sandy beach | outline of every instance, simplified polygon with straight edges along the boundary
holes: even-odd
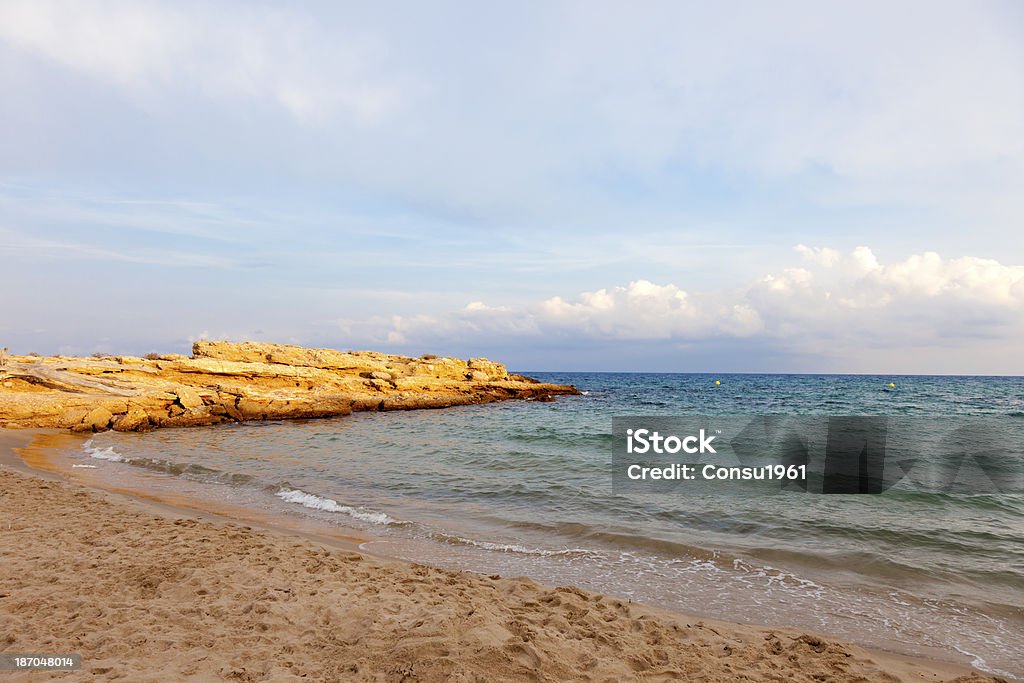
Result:
[[[64,673],[2,673],[3,680],[228,680],[488,681],[492,680],[909,681],[993,680],[960,666],[881,653],[799,631],[750,627],[692,618],[568,587],[552,588],[525,578],[490,577],[365,556],[331,540],[318,540],[167,507],[23,471],[13,451],[31,441],[32,432],[2,431],[0,478],[0,652],[81,653],[83,670]]]

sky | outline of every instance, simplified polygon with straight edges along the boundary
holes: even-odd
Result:
[[[1024,374],[1024,5],[1014,2],[575,2],[467,3],[65,2],[4,0],[0,9],[0,342],[15,353],[186,352],[197,338],[254,340],[401,353],[491,357],[519,370]]]

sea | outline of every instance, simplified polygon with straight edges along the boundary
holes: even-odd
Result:
[[[575,385],[582,393],[552,402],[516,401],[434,410],[358,414],[321,420],[247,423],[139,434],[101,433],[60,456],[69,470],[114,487],[217,510],[245,510],[291,527],[354,538],[366,552],[462,570],[531,578],[550,585],[572,585],[700,617],[814,631],[884,650],[967,663],[992,674],[1024,680],[1024,490],[927,492],[892,489],[876,495],[815,495],[799,491],[721,493],[710,487],[655,494],[618,491],[612,486],[612,418],[620,416],[734,415],[881,416],[945,418],[994,417],[1024,426],[1024,377],[998,377],[738,374],[526,373],[543,381]],[[1021,477],[1024,462],[1016,458],[1000,465]]]

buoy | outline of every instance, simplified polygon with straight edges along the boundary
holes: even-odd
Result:
[[[715,385],[719,385],[722,383],[718,380],[715,380]]]
[[[888,386],[890,387],[888,388],[895,388],[895,384],[892,382],[890,382]]]

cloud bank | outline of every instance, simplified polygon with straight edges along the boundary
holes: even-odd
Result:
[[[643,279],[570,297],[556,296],[522,307],[493,307],[475,300],[460,311],[443,316],[417,315],[376,321],[376,340],[393,344],[424,345],[443,343],[446,338],[476,339],[483,343],[499,338],[519,340],[523,344],[565,338],[579,344],[649,342],[688,344],[701,341],[744,340],[819,357],[861,355],[873,349],[912,362],[915,355],[929,348],[957,349],[967,353],[978,344],[1009,342],[1024,334],[1024,266],[1005,265],[994,260],[971,257],[944,259],[935,252],[918,253],[890,263],[880,263],[871,249],[862,245],[845,254],[830,248],[795,247],[804,263],[785,267],[735,288],[685,290],[672,283],[658,284]]]

